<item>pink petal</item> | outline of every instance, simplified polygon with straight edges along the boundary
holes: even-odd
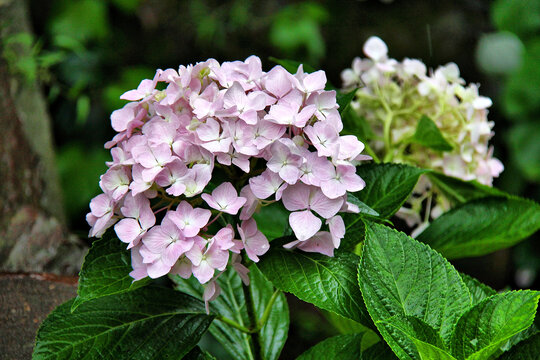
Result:
[[[294,232],[295,235],[298,240],[303,241],[308,239],[314,235],[321,229],[322,221],[318,218],[309,210],[304,211],[296,212],[291,213],[289,217],[289,223]]]
[[[116,233],[118,237],[121,241],[126,243],[130,243],[137,239],[137,238],[141,233],[141,229],[138,221],[134,219],[130,218],[126,218],[121,220],[116,224],[114,228]]]
[[[291,211],[302,210],[308,208],[309,204],[310,192],[310,187],[302,183],[298,183],[292,186],[288,186],[286,190],[284,190],[282,200],[284,205],[287,210]]]
[[[320,189],[316,189],[311,196],[310,204],[310,208],[326,219],[330,218],[336,214],[341,208],[344,202],[343,198],[329,199]]]
[[[303,82],[306,92],[310,92],[322,90],[324,89],[327,81],[326,75],[324,71],[320,70],[313,73],[309,74],[304,78]]]
[[[334,245],[330,233],[325,231],[321,231],[314,236],[310,239],[306,241],[300,243],[297,247],[302,250],[307,252],[311,252],[320,253],[328,256],[333,257],[334,253]]]

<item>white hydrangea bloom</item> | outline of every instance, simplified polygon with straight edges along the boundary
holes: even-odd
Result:
[[[359,88],[351,107],[361,117],[365,119],[376,135],[369,144],[377,156],[387,162],[407,163],[424,168],[433,169],[442,173],[465,180],[475,180],[491,187],[493,179],[503,171],[503,164],[492,156],[493,149],[487,144],[493,135],[493,123],[487,119],[488,109],[492,104],[491,99],[479,95],[477,84],[468,84],[461,78],[458,66],[453,62],[428,72],[426,65],[420,60],[407,58],[400,62],[388,57],[388,47],[379,37],[370,37],[362,47],[367,58],[354,58],[351,68],[342,72],[343,87],[348,90]],[[450,202],[425,179],[420,182],[406,205],[398,214],[412,227],[418,226],[417,230],[421,229],[430,218],[434,218],[450,208]],[[437,126],[446,140],[452,145],[453,150],[445,152],[437,151],[411,142],[419,121],[423,115],[428,116]],[[427,212],[425,216],[419,216],[423,208]]]

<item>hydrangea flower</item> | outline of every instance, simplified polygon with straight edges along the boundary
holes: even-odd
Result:
[[[487,119],[488,109],[492,103],[490,99],[479,95],[477,84],[467,84],[460,76],[458,65],[451,63],[428,72],[426,65],[419,60],[407,58],[400,62],[388,57],[388,47],[379,37],[370,37],[362,47],[367,58],[355,58],[350,69],[344,70],[341,75],[344,89],[359,88],[351,106],[360,117],[364,118],[375,134],[369,144],[376,155],[386,162],[409,163],[423,168],[434,169],[447,175],[466,180],[475,180],[490,187],[494,177],[498,176],[503,170],[502,162],[492,156],[493,150],[487,143],[493,135],[493,123]],[[421,225],[417,232],[426,224],[420,215],[423,200],[430,198],[427,214],[434,218],[449,209],[451,203],[426,179],[422,177],[407,205],[396,214],[405,219],[410,227]],[[441,152],[410,142],[423,115],[428,116],[437,126],[444,137],[453,147],[452,151]],[[435,195],[436,201],[431,202]]]
[[[263,206],[278,202],[291,212],[289,221],[296,239],[285,246],[331,256],[346,232],[340,212],[359,212],[355,206],[347,202],[347,191],[360,191],[366,185],[356,173],[356,163],[369,157],[362,155],[364,145],[353,136],[339,136],[342,126],[335,91],[325,91],[326,76],[322,70],[308,75],[300,66],[295,75],[278,65],[267,73],[263,71],[260,59],[253,56],[243,61],[219,63],[212,59],[192,65],[157,71],[153,80],[143,80],[137,89],[126,92],[121,98],[130,101],[111,115],[112,126],[118,133],[105,147],[111,149],[112,159],[100,182],[103,193],[92,200],[87,220],[91,227],[90,236],[100,236],[113,225],[118,237],[131,250],[133,270],[131,276],[136,280],[147,276],[155,278],[169,274],[177,274],[185,278],[193,276],[206,285],[204,299],[208,302],[220,293],[215,279],[229,266],[235,269],[245,283],[249,282],[247,267],[242,264],[242,250],[254,263],[269,250],[270,244],[252,216]]]

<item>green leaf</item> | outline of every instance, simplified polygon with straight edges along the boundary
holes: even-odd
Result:
[[[540,296],[540,292],[532,291],[513,291],[505,293],[493,295],[474,306],[461,316],[453,332],[451,342],[452,353],[459,359],[478,360],[487,359],[493,354],[507,341],[514,336],[532,325]]]
[[[348,226],[348,218],[349,217],[345,216],[346,232],[344,237],[341,241],[340,247],[335,252],[350,252],[354,253],[359,256],[361,255],[361,251],[362,243],[365,238],[365,224],[362,220],[354,222],[353,226]]]
[[[437,172],[429,172],[427,175],[435,186],[443,192],[449,200],[456,204],[464,203],[470,200],[490,196],[494,196],[509,197],[510,195],[498,189],[481,184],[475,180],[470,181],[466,181],[453,177],[448,176]]]
[[[85,259],[79,275],[78,295],[73,302],[73,310],[83,303],[100,297],[127,292],[146,285],[151,281],[148,277],[135,282],[129,274],[132,270],[130,253],[126,248],[126,244],[120,241],[115,235],[114,231],[110,230],[101,238],[94,241]]]
[[[266,360],[271,360],[278,359],[282,349],[287,339],[289,326],[289,312],[287,302],[284,294],[280,292],[273,306],[265,326],[263,326],[259,333],[262,358]],[[252,265],[250,268],[250,291],[255,310],[259,320],[264,312],[275,290],[271,283],[267,280],[256,266]]]
[[[286,211],[282,205],[278,203],[274,203],[267,206],[261,207],[260,211],[254,214],[253,217],[257,224],[259,230],[267,237],[269,241],[283,236],[289,227],[289,222],[288,218],[290,213]]]
[[[460,275],[464,283],[467,287],[471,296],[472,301],[472,305],[475,305],[486,298],[496,294],[497,292],[489,286],[482,283],[478,280],[466,274],[460,273]]]
[[[264,256],[259,263],[259,267],[263,274],[279,289],[293,294],[300,299],[313,304],[318,307],[356,321],[363,325],[374,328],[373,323],[366,310],[358,285],[355,280],[359,257],[353,254],[345,252],[337,252],[333,258],[324,255],[292,251],[277,247],[272,247]]]
[[[411,140],[414,143],[439,151],[451,151],[453,148],[451,144],[446,140],[435,123],[430,118],[425,115],[423,115],[417,125],[416,131]]]
[[[357,214],[351,213],[345,213],[341,215],[344,221],[346,228],[345,236],[342,240],[338,251],[356,252],[355,250],[364,239],[365,233],[365,227],[362,219],[379,220],[378,213],[359,200],[352,194],[348,193],[346,198],[349,202],[358,206],[361,212]]]
[[[343,122],[344,128],[344,133],[348,134],[352,134],[358,137],[360,141],[366,142],[374,138],[375,134],[368,123],[365,118],[359,115],[353,108],[349,106],[341,112],[341,117]]]
[[[380,214],[381,218],[389,218],[398,210],[409,196],[414,188],[420,176],[430,170],[421,169],[408,165],[387,163],[383,164],[375,164],[371,163],[357,167],[357,173],[366,183],[366,187],[361,191],[355,193],[359,200],[363,202]]]
[[[284,59],[280,59],[273,57],[269,57],[269,60],[273,61],[275,63],[280,65],[292,74],[296,73],[300,65],[302,65],[305,73],[311,73],[316,71],[312,66],[293,60]]]
[[[425,342],[415,339],[413,341],[415,344],[420,356],[420,359],[425,360],[456,360],[454,357],[444,350]]]
[[[347,201],[357,206],[358,206],[359,210],[360,210],[359,214],[360,216],[364,216],[379,217],[379,213],[361,201],[355,196],[350,193],[347,193]],[[346,225],[350,227],[353,224],[348,224]],[[352,214],[352,216],[356,216],[356,214]]]
[[[366,239],[363,246],[362,259],[359,269],[359,283],[368,311],[384,339],[398,356],[405,359],[420,359],[413,341],[395,329],[411,329],[411,317],[415,317],[432,327],[445,342],[449,339],[453,327],[460,315],[470,307],[471,303],[470,295],[458,272],[438,253],[404,234],[379,224],[369,224],[366,229]],[[408,330],[408,334],[414,334],[420,341],[426,339],[417,337],[418,330]]]
[[[536,334],[536,335],[520,343],[519,343],[508,352],[503,354],[498,360],[537,360],[540,353],[540,334]]]
[[[369,341],[367,345],[364,340],[370,335],[364,334],[354,334],[340,335],[329,338],[319,343],[308,350],[298,357],[297,360],[315,360],[324,359],[355,360],[386,360],[397,359],[387,345],[382,342],[379,342],[373,345]]]
[[[201,349],[200,347],[196,346],[187,354],[181,359],[186,360],[216,360],[216,358],[209,353]]]
[[[396,330],[395,337],[404,337],[413,342],[418,353],[419,358],[423,360],[456,360],[448,352],[441,338],[433,328],[421,320],[413,316],[406,316],[407,322],[395,322],[391,319],[383,322],[389,330]]]
[[[353,89],[352,91],[344,93],[345,92],[337,91],[336,96],[337,103],[339,106],[339,113],[342,114],[349,108],[350,103],[354,98],[358,89]]]
[[[364,333],[368,331],[371,332],[378,340],[378,336],[371,330],[365,326],[357,322],[341,316],[329,311],[323,311],[322,313],[329,322],[342,334],[355,334]]]
[[[217,281],[222,290],[218,298],[209,304],[212,311],[232,320],[245,327],[250,327],[250,320],[247,312],[242,281],[234,270],[228,269],[219,277]],[[263,359],[277,359],[287,338],[289,323],[289,316],[287,303],[284,295],[280,294],[273,305],[269,318],[259,333],[261,341],[260,347],[263,355]],[[230,353],[234,359],[253,359],[257,357],[250,345],[250,336],[228,325],[221,321],[217,320],[210,327],[210,332],[224,347]],[[264,277],[257,267],[253,265],[250,268],[250,286],[253,301],[258,319],[260,319],[273,293],[273,287]],[[200,298],[204,290],[203,286],[194,278],[185,280],[176,275],[170,278],[177,284],[176,289]]]
[[[475,305],[487,298],[498,293],[493,289],[474,278],[460,272],[461,277],[468,288],[470,293],[472,297],[473,305]],[[539,331],[537,327],[533,324],[528,329],[517,334],[511,338],[500,347],[499,353],[506,351],[522,341],[529,338],[534,335]]]
[[[138,289],[130,293],[118,294],[100,298],[83,303],[72,313],[71,311],[73,300],[68,301],[55,309],[45,320],[39,330],[33,355],[33,360],[58,359],[161,359],[169,357],[180,358],[191,350],[197,343],[214,318],[206,314],[202,303],[190,296],[165,288],[151,286]]]
[[[476,199],[455,208],[436,219],[416,238],[428,244],[449,259],[477,256],[488,254],[494,251],[512,246],[536,232],[540,227],[540,205],[528,200],[515,197],[506,198],[500,197],[485,197],[487,198]]]

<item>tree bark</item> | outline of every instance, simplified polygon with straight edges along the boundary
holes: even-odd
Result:
[[[58,273],[74,273],[80,265],[84,251],[83,247],[78,239],[69,234],[66,228],[61,193],[55,163],[50,121],[45,102],[38,83],[31,81],[13,71],[2,55],[0,61],[0,129],[0,196],[0,271],[30,271],[34,272],[51,271]],[[15,34],[31,32],[26,1],[16,0],[0,0],[0,33],[1,55],[5,52],[6,40]],[[24,46],[16,49],[21,57],[26,56]]]

